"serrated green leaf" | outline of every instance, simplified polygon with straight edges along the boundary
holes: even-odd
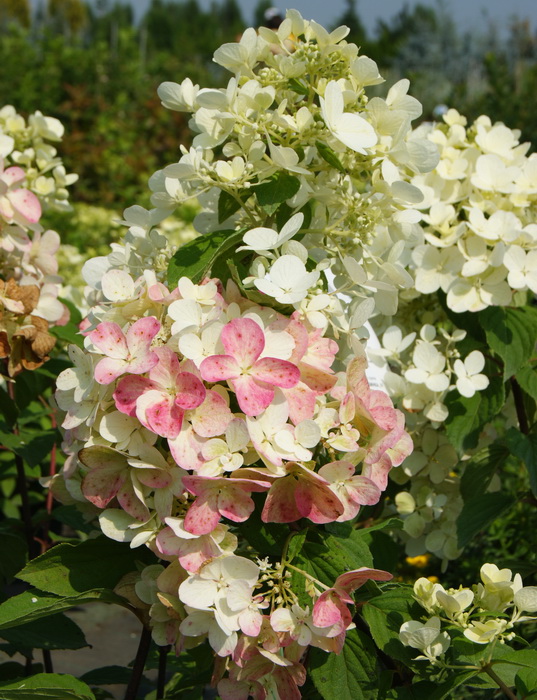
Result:
[[[293,197],[300,190],[300,182],[298,178],[282,171],[279,171],[267,181],[255,186],[254,188],[258,203],[270,217],[278,208],[280,204]]]
[[[468,499],[465,503],[457,521],[458,545],[461,548],[465,547],[474,537],[502,514],[514,505],[515,500],[511,495],[501,492],[495,493],[484,493],[472,498]]]
[[[34,648],[51,650],[66,649],[79,649],[88,646],[83,632],[75,622],[63,614],[55,614],[45,619],[43,618],[14,627],[0,631],[0,636],[21,651]]]
[[[492,349],[504,362],[504,378],[507,379],[514,375],[525,366],[532,355],[537,341],[537,309],[527,306],[514,308],[496,307],[490,307],[480,312],[479,317],[480,324],[485,331],[488,344]]]
[[[0,685],[0,700],[39,700],[44,697],[53,700],[95,700],[94,694],[86,684],[72,676],[60,674],[39,674]]]
[[[525,435],[512,426],[507,432],[505,437],[507,445],[510,451],[524,463],[528,472],[531,487],[533,494],[537,496],[537,433],[534,429],[529,435]]]
[[[320,649],[312,648],[308,655],[308,669],[314,684],[324,700],[375,700],[378,696],[376,650],[370,639],[361,631],[354,629],[347,633],[342,652],[338,655],[333,653],[328,654]]]
[[[121,543],[116,542],[104,536],[100,536],[94,539],[84,541],[75,545],[63,543],[52,548],[42,555],[34,559],[18,574],[18,578],[43,591],[61,596],[76,596],[95,589],[112,590],[125,573],[137,570],[137,562],[152,563],[156,561],[155,556],[146,549],[133,550]]]
[[[186,277],[196,284],[202,281],[210,272],[212,266],[220,256],[224,255],[241,242],[244,229],[236,231],[232,230],[215,231],[201,236],[180,247],[171,259],[168,266],[167,279],[170,289],[174,289],[180,277]]]
[[[336,153],[326,144],[320,141],[316,141],[316,145],[318,152],[322,159],[326,161],[329,165],[337,170],[343,174],[346,174],[346,170],[339,159]]]
[[[381,650],[393,658],[407,664],[411,663],[415,655],[414,650],[404,646],[399,638],[399,631],[402,624],[412,619],[419,619],[423,612],[422,608],[414,600],[412,587],[407,585],[400,585],[395,588],[383,591],[381,595],[375,596],[364,602],[361,606],[360,612],[369,626],[374,641]]]

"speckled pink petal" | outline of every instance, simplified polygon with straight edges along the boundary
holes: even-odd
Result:
[[[384,454],[379,461],[372,464],[364,463],[362,475],[366,477],[376,484],[381,491],[384,491],[387,487],[389,471],[391,470],[392,466],[391,460],[389,459],[388,455]]]
[[[195,376],[188,372],[182,372],[177,375],[175,404],[185,410],[191,410],[196,408],[202,404],[206,396],[206,389],[200,380]]]
[[[265,346],[265,337],[264,332],[256,322],[248,318],[237,318],[229,322],[223,329],[221,333],[221,341],[227,354],[235,358],[241,368],[247,368],[252,366],[260,356]]]
[[[341,481],[346,481],[352,478],[356,471],[355,466],[349,462],[341,460],[329,463],[320,468],[318,474],[330,483]]]
[[[327,484],[317,483],[304,479],[300,479],[295,490],[295,494],[296,506],[302,517],[306,517],[315,523],[321,524],[335,521],[344,511],[344,506]]]
[[[313,367],[304,363],[300,363],[301,379],[310,389],[318,393],[322,394],[326,393],[336,385],[337,379],[336,375],[328,373],[318,368]]]
[[[251,376],[260,381],[276,386],[284,388],[291,388],[297,385],[300,379],[300,371],[297,366],[287,361],[269,357],[265,357],[257,361],[250,371]]]
[[[118,324],[110,322],[102,322],[89,335],[91,342],[105,355],[110,358],[121,359],[127,359],[129,353],[124,333]]]
[[[229,355],[214,355],[204,359],[200,365],[200,374],[205,381],[214,382],[232,379],[240,375],[241,370],[235,359]]]
[[[224,517],[235,522],[245,522],[253,511],[255,506],[253,500],[246,492],[239,488],[230,485],[220,490],[218,497],[218,503],[217,507],[220,514]]]
[[[144,377],[130,375],[121,379],[118,383],[114,392],[113,396],[118,410],[130,416],[134,416],[136,411],[136,401],[144,392],[155,388],[151,381]]]
[[[106,357],[99,361],[95,368],[95,379],[99,384],[108,385],[127,371],[128,363],[122,359],[115,359]]]
[[[163,489],[169,487],[172,483],[172,477],[169,473],[162,469],[152,469],[136,468],[135,474],[138,480],[144,485],[154,489]]]
[[[291,476],[277,479],[271,487],[267,495],[261,518],[263,522],[290,523],[300,519],[301,515],[296,506],[295,497],[296,480]]]
[[[150,345],[153,339],[159,332],[161,324],[155,317],[151,316],[139,319],[129,328],[126,334],[126,341],[130,355],[134,358],[140,357],[148,353]],[[157,357],[154,364],[158,361]]]
[[[218,436],[223,434],[227,427],[234,417],[223,397],[215,391],[208,390],[204,402],[191,414],[189,414],[192,426],[196,434],[203,438],[209,438]]]
[[[167,556],[178,556],[181,550],[182,544],[187,540],[183,540],[176,535],[170,527],[166,527],[159,532],[156,538],[156,544],[159,552]]]
[[[345,592],[349,594],[363,585],[369,580],[382,581],[388,581],[394,578],[392,574],[383,570],[371,569],[364,566],[359,569],[347,572],[339,576],[334,583],[334,588]]]
[[[150,515],[148,508],[140,500],[134,490],[132,483],[129,478],[123,485],[117,493],[117,499],[121,506],[127,513],[140,522],[145,522],[149,519]]]
[[[352,619],[347,607],[341,600],[335,591],[332,589],[322,593],[315,603],[312,613],[313,624],[318,627],[322,628],[331,626],[336,624],[344,618],[348,619],[349,624]]]
[[[220,521],[220,515],[217,509],[217,491],[214,490],[204,496],[198,497],[190,507],[186,515],[184,522],[184,529],[196,535],[203,535],[208,534],[214,530]]]
[[[128,372],[134,374],[143,374],[150,371],[153,367],[157,364],[158,360],[157,354],[151,351],[138,358],[134,358],[128,362]]]
[[[19,182],[21,182],[25,179],[26,175],[25,171],[21,168],[17,166],[9,167],[1,173],[0,178],[9,187]]]
[[[180,549],[178,553],[178,558],[179,562],[184,569],[191,573],[197,572],[201,565],[210,559],[217,556],[222,553],[210,535],[203,535],[195,539],[187,540],[182,540]]]
[[[197,471],[203,465],[203,461],[200,457],[199,443],[194,438],[192,428],[184,421],[183,425],[177,437],[173,439],[168,438],[168,444],[173,458],[178,465],[184,469]]]
[[[175,389],[177,378],[180,372],[179,360],[175,352],[170,348],[166,346],[155,347],[153,351],[158,356],[158,362],[151,370],[149,377],[154,383],[164,389],[172,391]]]
[[[351,478],[347,484],[347,488],[349,496],[354,502],[360,505],[375,505],[380,499],[382,493],[378,486],[372,481],[366,477],[357,475]]]
[[[151,390],[142,395],[137,402],[137,408],[136,415],[143,424],[153,432],[160,436],[173,439],[179,434],[181,428],[184,415],[184,410],[174,405],[173,398],[164,392]]]
[[[290,420],[296,425],[304,420],[312,419],[314,414],[316,402],[316,394],[301,381],[296,386],[290,389],[284,389],[282,390],[288,403]]]
[[[105,508],[111,500],[115,497],[127,476],[127,468],[119,468],[115,466],[104,466],[91,469],[84,478],[82,484],[82,492],[85,498],[99,508]],[[124,466],[127,467],[126,461]]]
[[[258,415],[264,411],[270,404],[274,397],[274,390],[267,386],[263,386],[256,382],[253,377],[246,375],[235,378],[233,384],[240,409],[245,415],[253,417]]]
[[[33,224],[38,222],[42,213],[41,204],[35,194],[28,190],[23,188],[8,192],[7,196],[13,208],[30,223]]]

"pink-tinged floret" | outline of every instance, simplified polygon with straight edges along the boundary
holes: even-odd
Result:
[[[204,535],[213,531],[217,525],[221,517],[225,517],[235,522],[245,522],[254,510],[254,503],[249,494],[253,492],[260,492],[268,490],[270,486],[268,482],[253,480],[196,476],[186,476],[183,481],[184,488],[197,497],[187,512],[184,523],[184,529],[196,535]]]
[[[335,461],[324,466],[319,470],[319,474],[328,482],[331,489],[337,496],[343,505],[345,510],[337,519],[338,523],[355,518],[362,505],[374,505],[380,500],[381,490],[374,481],[362,475],[355,475],[355,465],[345,461]]]
[[[126,372],[134,374],[142,374],[148,371],[158,363],[158,356],[155,352],[150,350],[151,342],[160,330],[161,324],[155,317],[146,317],[134,322],[125,335],[118,324],[110,322],[102,322],[89,335],[90,340],[99,351],[106,355],[97,365],[95,369],[95,380],[101,384],[110,384]]]
[[[352,616],[347,606],[354,603],[351,593],[363,585],[369,580],[386,581],[393,579],[393,575],[386,571],[362,567],[359,569],[347,572],[337,578],[332,588],[323,592],[314,605],[312,615],[314,626],[322,628],[330,627],[340,624],[344,631],[352,623]]]
[[[159,361],[149,372],[149,378],[133,376],[124,377],[118,384],[114,396],[118,410],[129,415],[136,415],[145,427],[160,436],[173,439],[178,437],[186,410],[194,410],[204,402],[206,395],[206,388],[193,373],[182,371],[176,354],[169,347],[158,347],[153,351]]]
[[[4,172],[2,162],[0,159],[0,214],[7,222],[17,221],[24,224],[36,224],[40,219],[42,212],[41,205],[36,195],[26,188],[20,188],[14,189],[14,186],[23,181],[26,176],[24,170],[17,166],[9,167]]]
[[[288,389],[297,385],[300,378],[300,371],[295,365],[287,361],[269,357],[260,358],[265,346],[265,333],[256,322],[248,318],[237,318],[225,325],[221,334],[221,341],[227,354],[206,357],[200,365],[200,372],[203,379],[208,382],[229,381],[233,387],[241,410],[248,416],[257,416],[268,407],[274,397],[274,386]]]

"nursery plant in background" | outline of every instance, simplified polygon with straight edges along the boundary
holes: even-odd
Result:
[[[517,133],[482,116],[472,125],[451,109],[440,124],[413,125],[422,112],[405,79],[391,86],[384,99],[367,92],[383,82],[375,63],[346,41],[347,27],[328,32],[291,9],[278,31],[246,29],[239,42],[220,46],[213,59],[232,74],[223,89],[205,89],[188,80],[160,85],[163,107],[191,114],[192,147],[150,178],[152,210],[134,205],[124,211],[125,237],[107,254],[87,260],[82,271],[86,286],[79,334],[28,381],[7,349],[6,389],[16,400],[5,413],[7,470],[16,462],[30,562],[20,571],[25,552],[7,558],[6,571],[31,587],[0,604],[0,630],[9,653],[24,651],[28,667],[10,667],[0,698],[55,693],[54,697],[106,697],[93,674],[86,683],[65,675],[32,673],[28,639],[45,649],[45,671],[51,671],[49,648],[85,643],[64,610],[94,600],[122,605],[140,618],[143,632],[124,697],[137,698],[145,664],[155,664],[151,645],[158,647],[158,686],[148,698],[201,697],[210,684],[223,700],[239,699],[456,697],[458,687],[527,698],[537,688],[534,619],[537,587],[522,584],[520,563],[480,562],[472,575],[482,580],[472,588],[444,588],[434,576],[404,581],[405,557],[432,556],[447,577],[472,539],[521,499],[535,512],[537,489],[535,443],[537,311],[531,302],[535,290],[537,162]],[[27,172],[1,175],[4,250],[35,250],[38,235],[39,187],[29,164]],[[21,333],[10,319],[18,313],[23,330],[39,324],[23,304],[18,276],[6,273],[3,296],[9,349]],[[25,481],[40,464],[50,490],[45,509],[32,508]],[[169,218],[196,199],[200,206],[193,229],[180,229],[181,245],[169,236]],[[48,472],[43,454],[54,441],[56,419],[62,428],[62,468],[57,472],[55,447]],[[22,161],[6,119],[0,147]],[[51,427],[28,443],[20,432],[25,425]],[[103,668],[99,678],[124,682],[123,671]],[[53,615],[57,625],[42,643],[43,618]],[[50,528],[52,517],[70,528],[68,542],[65,530]],[[522,568],[529,581],[537,569],[533,560]]]

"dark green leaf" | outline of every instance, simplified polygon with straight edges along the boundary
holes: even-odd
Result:
[[[515,308],[490,307],[480,312],[479,319],[481,325],[485,331],[488,343],[492,349],[504,362],[504,378],[508,379],[525,366],[533,353],[537,339],[537,309],[527,306]]]
[[[11,661],[0,664],[0,684],[5,681],[14,680],[25,676],[26,668],[21,664],[14,661]],[[42,664],[32,664],[31,674],[42,672]]]
[[[227,192],[222,190],[220,193],[218,201],[218,223],[221,224],[234,214],[241,208],[241,204],[237,199]],[[241,201],[244,202],[252,195],[252,189],[246,189],[241,191],[238,195]]]
[[[212,266],[219,257],[227,253],[241,242],[244,230],[237,231],[229,230],[217,231],[203,235],[180,247],[171,259],[168,266],[167,282],[171,290],[176,287],[178,280],[182,277],[186,277],[195,283],[201,282],[210,272]]]
[[[67,343],[76,345],[79,347],[83,347],[84,339],[77,325],[72,322],[70,322],[62,326],[52,326],[50,329],[50,333],[59,339]]]
[[[462,548],[466,546],[471,540],[476,535],[485,528],[513,505],[516,501],[512,496],[502,492],[495,493],[485,493],[471,498],[466,501],[457,521],[458,545]]]
[[[25,565],[27,557],[27,548],[26,541],[20,537],[9,533],[2,533],[0,537],[0,582],[2,579],[4,583],[9,583],[18,571]]]
[[[5,421],[7,428],[11,428],[17,421],[19,413],[16,403],[10,398],[5,390],[0,387],[0,412]]]
[[[533,698],[537,697],[537,668],[523,668],[516,673],[515,680],[515,687],[522,697],[527,698]]]
[[[370,639],[361,631],[354,629],[347,633],[343,649],[340,654],[328,653],[313,647],[308,654],[308,668],[314,684],[324,700],[372,700],[378,697],[378,687],[376,661],[376,650]]]
[[[56,430],[44,430],[39,432],[22,431],[17,435],[4,433],[0,433],[0,442],[22,458],[32,468],[36,466],[49,456],[58,434]]]
[[[103,685],[128,684],[129,681],[132,674],[132,670],[121,666],[106,666],[89,671],[80,677],[81,680],[89,685]]]
[[[316,145],[318,152],[322,159],[326,161],[330,166],[336,169],[341,173],[346,174],[346,170],[339,159],[336,153],[327,145],[319,141],[316,141]]]
[[[87,685],[74,677],[69,675],[55,674],[37,674],[37,675],[0,685],[0,700],[39,700],[47,698],[51,700],[95,700],[95,696]]]
[[[297,93],[305,96],[309,95],[309,88],[305,85],[295,78],[291,78],[288,82],[290,89]]]
[[[254,188],[256,195],[259,204],[269,216],[275,212],[280,204],[293,197],[300,190],[300,182],[298,178],[279,170],[271,179],[259,185]]]
[[[36,648],[52,650],[59,649],[78,649],[88,646],[83,632],[75,622],[63,614],[56,614],[49,617],[35,620],[0,632],[0,636],[20,650]]]
[[[446,396],[445,403],[450,415],[446,421],[446,427],[447,435],[451,443],[458,452],[462,452],[466,449],[476,447],[480,431],[479,418],[479,409],[481,401],[481,395],[478,391],[470,398],[463,397],[457,391],[452,391]]]
[[[537,496],[537,431],[532,431],[529,435],[525,435],[515,428],[511,426],[506,435],[506,440],[509,450],[524,463],[529,475],[530,485],[533,493]]]
[[[535,367],[525,366],[516,373],[515,378],[518,383],[523,390],[534,399],[537,400],[537,371]]]
[[[381,595],[376,596],[364,602],[361,608],[361,613],[369,626],[373,638],[378,647],[391,657],[407,664],[411,663],[415,655],[415,651],[403,645],[399,638],[399,631],[402,624],[411,619],[419,619],[423,612],[422,608],[414,601],[412,586],[400,585],[395,588],[383,591]]]
[[[79,595],[61,598],[56,596],[44,594],[36,590],[29,590],[8,599],[0,605],[0,630],[11,628],[35,620],[55,614],[85,603],[97,601],[126,605],[125,600],[106,589],[91,590]]]
[[[465,501],[477,496],[485,493],[496,471],[504,465],[509,456],[509,451],[506,446],[498,443],[494,443],[479,451],[468,461],[464,463],[464,472],[461,479],[460,487],[462,496]]]
[[[94,539],[87,540],[76,545],[68,544],[59,544],[40,556],[32,560],[23,570],[18,577],[41,590],[61,596],[75,596],[94,589],[113,589],[124,574],[137,569],[137,562],[154,563],[155,557],[146,548],[133,550],[121,543],[116,542],[104,536],[100,536]]]

